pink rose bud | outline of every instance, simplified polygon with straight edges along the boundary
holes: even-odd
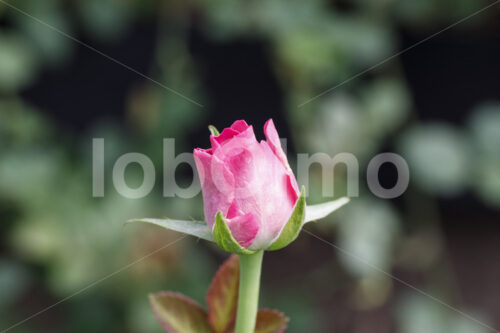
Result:
[[[209,226],[213,229],[217,212],[221,212],[224,217],[234,239],[243,247],[252,250],[267,249],[279,235],[281,231],[290,218],[300,194],[296,179],[290,168],[285,154],[281,147],[278,134],[271,118],[265,123],[264,132],[267,140],[258,142],[255,137],[252,127],[242,120],[235,121],[231,127],[226,129],[218,136],[211,135],[210,139],[212,147],[206,150],[198,148],[194,149],[194,156],[202,187],[205,217]]]

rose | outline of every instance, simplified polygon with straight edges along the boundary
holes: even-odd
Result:
[[[290,168],[285,154],[281,147],[279,136],[271,119],[265,123],[264,132],[267,140],[258,142],[255,137],[252,127],[242,120],[238,120],[220,134],[210,136],[211,149],[194,148],[194,156],[202,187],[205,218],[210,228],[214,228],[217,213],[221,212],[234,239],[243,247],[252,250],[267,249],[279,235],[289,220],[300,195],[296,179]]]
[[[219,134],[215,127],[209,126],[211,133],[210,140],[212,145],[210,149],[194,148],[194,157],[201,183],[204,205],[205,221],[147,218],[130,220],[129,222],[140,222],[151,223],[167,229],[192,235],[205,240],[214,242],[225,251],[242,255],[249,255],[264,250],[278,250],[287,246],[297,238],[305,223],[322,219],[348,202],[348,197],[311,206],[306,204],[305,187],[299,192],[297,183],[280,143],[279,137],[272,120],[268,120],[263,128],[267,140],[258,142],[255,137],[252,127],[242,120],[238,120]]]

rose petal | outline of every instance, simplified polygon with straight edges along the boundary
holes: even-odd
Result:
[[[215,214],[220,210],[225,216],[234,198],[234,177],[221,160],[216,156],[208,154],[207,152],[201,149],[195,149],[193,153],[203,190],[202,192],[203,196],[205,216],[208,225],[212,228],[215,222]]]
[[[213,228],[218,210],[227,221],[226,231],[234,234],[233,236],[240,245],[251,250],[263,249],[269,246],[289,219],[299,195],[298,185],[289,165],[280,143],[278,134],[271,119],[263,126],[267,141],[257,142],[252,126],[241,120],[235,122],[218,136],[211,136],[212,150],[195,150],[195,158],[202,183],[205,212],[205,216],[208,224]]]
[[[267,142],[274,153],[283,164],[287,170],[290,170],[289,163],[288,163],[286,155],[282,149],[280,139],[272,119],[269,119],[264,126],[264,132]]]
[[[251,127],[243,120],[237,120],[232,124],[230,128],[236,131],[241,132],[245,131],[248,127]]]
[[[243,215],[239,209],[237,205],[236,201],[233,201],[233,202],[229,208],[227,213],[226,218],[229,219],[242,215]]]
[[[236,217],[232,219],[227,219],[227,224],[231,231],[231,233],[235,240],[243,247],[249,247],[256,236],[258,232],[259,228],[259,220],[251,213],[249,213],[244,215]]]
[[[260,219],[261,226],[256,237],[249,248],[252,250],[260,248],[266,248],[279,233],[282,227],[287,221],[293,210],[298,194],[294,194],[294,188],[289,174],[282,164],[265,141],[262,141],[253,156],[253,161],[251,165],[254,176],[247,188],[252,188],[255,194],[249,197],[240,198],[238,186],[235,190],[235,199],[238,203],[240,210],[246,213],[251,212],[257,213]],[[234,183],[238,184],[238,176]]]
[[[225,128],[222,133],[221,133],[217,136],[210,135],[210,140],[212,144],[212,148],[215,148],[239,134],[240,132],[237,131],[230,128]]]
[[[286,185],[288,197],[289,201],[294,203],[295,204],[299,196],[299,190],[297,182],[293,174],[288,174],[286,180]]]

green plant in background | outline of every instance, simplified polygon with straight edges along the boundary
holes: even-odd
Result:
[[[129,200],[109,191],[104,199],[92,199],[90,195],[90,138],[96,136],[106,139],[106,168],[110,168],[117,156],[126,152],[134,145],[123,128],[100,122],[86,135],[79,137],[54,123],[41,112],[18,97],[19,92],[33,82],[42,69],[55,66],[64,67],[75,45],[72,41],[35,21],[28,19],[0,4],[0,15],[13,24],[10,28],[2,28],[2,43],[0,61],[2,99],[0,105],[0,212],[2,220],[1,231],[8,247],[27,278],[15,278],[6,262],[1,288],[13,291],[3,307],[0,324],[3,329],[23,319],[23,312],[15,309],[36,284],[42,283],[42,290],[58,300],[100,279],[134,259],[162,246],[172,235],[168,233],[152,233],[144,227],[140,233],[149,240],[147,245],[136,243],[122,231],[123,220],[153,211],[174,213],[195,210],[176,198],[166,205],[152,196],[142,200]],[[169,281],[166,285],[179,290],[190,290],[194,296],[202,294],[203,290],[197,293],[203,271],[211,270],[210,258],[200,250],[182,251],[182,257],[177,254],[181,245],[177,244],[148,259],[149,266],[136,264],[130,274],[116,276],[115,283],[101,285],[102,293],[89,292],[79,297],[79,302],[67,302],[68,317],[57,325],[74,332],[102,329],[109,331],[154,331],[154,318],[137,314],[149,306],[142,296],[169,276]],[[61,10],[61,1],[34,2],[25,1],[16,3],[20,8],[47,23],[69,34],[73,31],[71,15]],[[165,117],[164,105],[152,104],[150,98],[146,100],[130,100],[133,105],[160,117]],[[142,147],[155,147],[156,137],[149,132],[152,128],[138,128]],[[154,124],[154,133],[171,133],[172,127],[165,129],[165,123],[150,117],[149,122]],[[115,19],[121,5],[114,1],[97,2],[109,8]],[[91,9],[82,9],[82,20],[91,25],[97,21],[89,16]],[[195,78],[182,72],[168,74],[193,83]],[[184,103],[169,95],[167,99],[181,106],[184,113],[190,112]],[[89,27],[89,35],[105,37],[99,27]],[[161,149],[151,149],[151,156],[161,162]],[[139,11],[130,11],[134,13],[124,25],[128,25],[141,16]],[[128,29],[121,29],[108,37],[111,42]],[[118,318],[109,305],[113,303],[120,304]],[[132,180],[141,176],[132,170],[126,174]],[[29,266],[45,267],[43,276]],[[28,332],[36,323],[29,322],[23,325]],[[172,60],[181,59],[182,55],[168,55]],[[184,265],[186,261],[199,263],[191,267]],[[187,122],[172,128],[181,131]],[[87,6],[82,2],[75,2],[78,8]],[[185,275],[194,276],[190,279],[180,278]],[[168,109],[181,109],[171,104]],[[51,303],[50,297],[40,302]],[[198,116],[185,119],[203,119]],[[156,94],[163,99],[165,94]]]

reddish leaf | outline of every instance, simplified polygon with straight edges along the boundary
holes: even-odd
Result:
[[[259,309],[257,316],[257,321],[255,331],[255,333],[283,333],[286,329],[289,318],[282,313],[275,310],[265,309]]]
[[[279,311],[266,309],[260,309],[257,314],[256,326],[254,333],[281,333],[285,332],[289,318],[285,316],[281,313]],[[224,333],[234,333],[235,327],[235,320],[233,320],[228,328]]]
[[[156,317],[167,333],[211,333],[213,332],[208,323],[205,310],[200,305],[191,299],[181,294],[172,292],[158,292],[160,293],[150,294],[149,299]]]
[[[211,326],[216,333],[222,333],[227,331],[234,319],[236,315],[238,293],[239,281],[239,259],[237,255],[232,255],[219,269],[216,274],[207,293],[208,319]]]

